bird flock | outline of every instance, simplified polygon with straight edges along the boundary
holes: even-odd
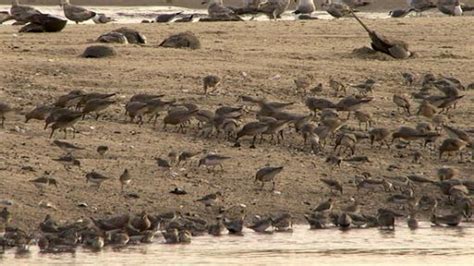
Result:
[[[53,145],[63,151],[65,155],[53,160],[62,163],[67,171],[82,168],[85,185],[93,185],[98,192],[104,182],[118,181],[122,194],[133,182],[134,172],[125,168],[117,179],[105,173],[81,167],[81,158],[74,156],[78,151],[90,149],[71,142],[79,132],[78,124],[99,124],[112,107],[123,108],[123,117],[110,122],[121,123],[126,122],[138,127],[151,127],[158,132],[192,135],[205,140],[211,139],[231,144],[236,149],[253,149],[262,144],[295,149],[314,156],[324,158],[328,168],[337,169],[345,167],[345,163],[367,163],[378,159],[365,156],[361,147],[373,147],[379,154],[397,154],[398,149],[413,152],[408,159],[415,163],[425,160],[440,162],[457,160],[452,154],[457,154],[461,163],[472,163],[474,152],[473,132],[459,127],[450,121],[454,112],[466,99],[466,91],[472,87],[451,76],[411,73],[406,72],[399,77],[405,86],[413,91],[411,95],[399,93],[392,95],[392,110],[383,110],[397,117],[416,117],[421,121],[414,125],[408,123],[389,128],[378,126],[367,106],[373,103],[379,87],[384,85],[372,78],[356,83],[349,83],[338,77],[329,77],[327,82],[317,84],[310,75],[294,79],[294,91],[302,100],[297,102],[285,102],[249,95],[240,95],[236,100],[237,104],[220,106],[213,110],[204,108],[191,100],[170,98],[163,94],[132,94],[125,103],[117,93],[102,93],[77,89],[59,96],[55,100],[28,110],[18,110],[13,103],[0,101],[1,128],[5,128],[18,123],[8,119],[11,113],[24,113],[26,123],[44,123],[44,130],[50,130],[39,137],[50,138]],[[41,251],[47,253],[74,252],[79,245],[99,251],[106,245],[124,246],[129,244],[150,243],[161,236],[169,244],[190,243],[192,237],[208,234],[219,236],[225,232],[240,235],[245,226],[259,233],[287,232],[292,230],[294,216],[287,211],[263,214],[248,218],[245,204],[224,206],[225,193],[217,191],[195,199],[196,204],[203,204],[213,218],[211,222],[199,216],[180,212],[121,214],[104,217],[90,217],[67,223],[57,221],[49,214],[39,224],[39,230],[32,234],[10,225],[14,218],[7,206],[0,213],[2,234],[0,241],[1,248],[16,247],[19,252],[27,252],[29,244],[37,243]],[[367,172],[360,176],[356,175],[350,183],[344,183],[334,178],[319,178],[320,183],[332,196],[314,206],[310,206],[304,216],[312,230],[331,227],[348,228],[380,228],[393,230],[399,217],[405,217],[408,228],[417,229],[419,213],[429,213],[432,225],[457,226],[473,216],[471,196],[474,192],[474,181],[463,177],[458,169],[444,166],[436,169],[437,179],[421,175],[375,177]],[[156,167],[163,172],[187,163],[196,168],[205,167],[210,175],[225,172],[225,165],[240,160],[227,155],[203,151],[171,151],[166,158],[156,157]],[[204,1],[211,18],[239,19],[242,14],[265,14],[271,19],[278,19],[288,7],[290,0],[246,1],[245,10],[226,7],[221,0]],[[257,190],[263,193],[278,193],[279,178],[285,171],[285,165],[266,165],[256,171],[252,179]],[[363,210],[358,194],[376,191],[387,194],[386,202],[399,206],[398,210],[380,208],[374,213]],[[67,18],[77,23],[96,18],[98,14],[63,0],[61,4]],[[202,77],[202,96],[213,97],[218,95],[225,80],[215,74]],[[352,7],[369,4],[361,1],[332,3],[328,0],[324,4],[330,14],[333,8],[337,18],[354,13]],[[19,22],[27,24],[38,11],[14,1],[9,15]],[[62,184],[46,171],[43,175],[30,181],[40,192]],[[315,11],[314,2],[301,0],[294,14],[309,14]],[[459,0],[452,4],[437,4],[438,10],[452,10],[452,15],[459,15]],[[426,10],[418,1],[409,1],[410,9],[419,12]],[[110,152],[108,146],[102,145],[94,149],[101,157]],[[338,199],[350,195],[350,205],[338,206]],[[119,30],[109,33],[121,39],[129,31]],[[288,110],[294,106],[304,106],[306,112],[296,113]],[[184,195],[187,191],[177,188],[169,193]],[[436,196],[429,193],[434,187],[438,192]],[[44,206],[54,208],[49,203],[43,202]],[[104,35],[98,38],[112,38]]]

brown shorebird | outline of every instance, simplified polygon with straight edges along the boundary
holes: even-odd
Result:
[[[336,105],[336,109],[339,111],[347,111],[348,113],[347,120],[348,118],[349,120],[351,111],[354,111],[358,110],[361,106],[370,102],[374,99],[372,98],[357,98],[353,96],[347,96],[339,101]]]
[[[333,190],[339,191],[342,195],[343,193],[343,188],[341,183],[335,180],[329,179],[320,179],[322,182],[330,188],[331,192],[333,192]]]
[[[422,133],[416,129],[409,127],[403,126],[399,128],[393,133],[392,134],[392,143],[397,139],[401,139],[408,142],[424,138],[428,136],[426,133]]]
[[[82,111],[83,116],[83,120],[85,118],[86,114],[92,113],[96,113],[95,119],[98,120],[100,116],[100,112],[104,110],[110,106],[111,105],[115,103],[115,101],[114,100],[102,99],[98,98],[96,99],[92,99],[87,102],[84,107]]]
[[[159,116],[161,112],[165,110],[171,105],[175,103],[175,100],[167,101],[165,101],[159,98],[155,98],[157,99],[152,99],[147,101],[147,106],[144,113],[145,114],[150,116],[148,123],[150,123],[154,118],[153,126],[156,126],[156,123]]]
[[[128,169],[125,169],[123,173],[120,175],[119,180],[121,185],[121,189],[122,193],[124,191],[124,187],[129,185],[131,183],[132,179],[131,175]]]
[[[135,117],[137,117],[138,118],[137,123],[140,125],[144,124],[143,123],[143,117],[148,110],[149,105],[147,103],[138,101],[131,101],[133,102],[128,102],[125,107],[126,111],[126,113],[130,118],[130,122],[134,122]]]
[[[69,0],[61,0],[61,5],[63,9],[65,17],[73,21],[77,24],[81,22],[86,21],[95,17],[96,13],[92,11],[90,11],[82,7],[74,5],[71,5]]]
[[[252,224],[248,225],[247,227],[253,230],[258,233],[271,233],[271,231],[267,231],[268,228],[272,227],[272,218],[270,217],[261,217],[257,215],[256,215]]]
[[[423,101],[420,105],[417,112],[417,115],[420,115],[429,118],[433,118],[434,115],[437,114],[437,108],[433,105],[431,104],[427,101]]]
[[[111,179],[97,172],[93,171],[88,173],[87,173],[85,177],[86,177],[86,183],[90,182],[95,185],[97,186],[97,190],[99,190],[101,185],[104,181]]]
[[[267,123],[261,122],[252,122],[245,124],[241,130],[237,133],[236,142],[236,146],[239,146],[239,142],[238,144],[239,139],[245,136],[249,136],[253,137],[251,148],[255,148],[255,144],[257,137],[267,130],[269,126],[268,125]]]
[[[50,186],[55,186],[57,189],[58,184],[57,180],[54,178],[49,176],[50,174],[49,172],[45,172],[44,175],[29,181],[30,182],[34,184],[37,188],[41,190],[46,187],[52,185]]]
[[[358,84],[351,84],[350,86],[358,91],[359,95],[364,96],[365,96],[369,93],[373,93],[373,90],[375,86],[376,82],[375,80],[368,78],[365,82]]]
[[[202,203],[206,206],[204,207],[209,207],[221,201],[222,199],[222,193],[218,191],[218,192],[206,195],[201,198],[196,200],[197,201]]]
[[[395,216],[393,212],[383,209],[378,209],[377,218],[377,222],[380,228],[391,229],[393,230],[395,226]]]
[[[454,152],[459,152],[459,154],[461,161],[463,160],[462,151],[468,144],[468,143],[460,139],[446,138],[439,147],[439,158],[442,159],[442,155],[447,152],[447,153]]]
[[[394,94],[392,100],[393,98],[393,102],[397,105],[397,110],[399,111],[401,107],[404,111],[406,111],[408,115],[411,115],[410,110],[411,105],[407,95],[399,94]]]
[[[1,125],[2,129],[4,127],[4,123],[6,119],[6,114],[7,114],[13,111],[13,110],[8,104],[1,102],[0,103],[0,111]]]
[[[207,95],[209,91],[209,93],[210,93],[214,92],[217,88],[221,81],[221,78],[215,75],[209,75],[203,78],[203,82],[204,94]],[[209,89],[212,89],[210,92]]]
[[[474,143],[473,141],[468,134],[464,130],[447,125],[443,125],[443,127],[451,139],[452,138],[457,138],[462,140],[466,142],[471,145],[474,145]]]
[[[390,135],[390,131],[388,129],[384,128],[375,128],[368,131],[371,144],[371,146],[373,146],[374,142],[380,142],[380,145],[386,144],[389,149],[390,147],[390,145],[386,139]]]
[[[345,96],[347,94],[346,87],[346,85],[330,76],[329,79],[329,86],[333,91],[334,89],[335,95],[333,96],[337,97],[339,94],[339,92],[343,92]]]
[[[438,177],[440,181],[452,179],[456,177],[459,173],[460,172],[456,169],[451,167],[443,166],[443,167],[438,169],[437,172],[437,177]]]
[[[82,150],[84,150],[84,148],[78,146],[68,142],[58,140],[54,140],[53,143],[55,146],[59,147],[59,148],[67,153],[71,153],[75,151]]]
[[[333,202],[332,198],[329,198],[328,200],[321,203],[315,208],[312,210],[315,212],[326,212],[330,211],[333,207]]]
[[[177,125],[179,126],[178,131],[185,132],[184,130],[185,124],[189,122],[194,115],[200,110],[197,109],[193,110],[189,110],[187,109],[185,110],[179,110],[170,112],[165,116],[163,120],[163,125],[164,123],[163,129],[166,129],[167,124],[173,125]]]
[[[364,124],[365,124],[365,130],[367,131],[369,127],[371,127],[373,122],[372,117],[372,116],[370,113],[357,110],[354,114],[359,123],[359,127],[361,130],[361,125]]]
[[[305,100],[305,104],[308,109],[315,114],[318,110],[329,109],[335,109],[336,107],[336,105],[332,102],[329,100],[322,98],[309,97]]]
[[[58,109],[57,107],[50,105],[39,105],[29,112],[25,114],[25,123],[29,123],[27,122],[32,119],[39,120],[45,120],[54,110]]]
[[[350,149],[351,153],[350,155],[354,155],[357,142],[357,138],[354,134],[344,133],[336,136],[334,151],[339,155],[341,152],[343,146],[345,148],[343,153],[346,153],[347,149]],[[339,147],[339,151],[337,153],[337,151],[338,146]]]
[[[52,137],[54,133],[57,129],[61,129],[64,130],[65,134],[65,139],[67,136],[67,130],[68,128],[72,128],[73,132],[73,137],[75,137],[75,134],[76,130],[74,126],[77,121],[81,118],[82,114],[83,113],[76,112],[72,112],[70,113],[65,113],[58,116],[55,120],[51,127],[51,131],[50,138]]]
[[[273,185],[272,190],[275,190],[275,177],[282,171],[284,167],[280,166],[282,167],[265,167],[258,170],[255,177],[255,182],[259,181],[260,182],[262,183],[261,189],[263,190],[266,181],[267,182],[272,182]]]
[[[199,168],[202,164],[203,165],[208,168],[211,167],[214,169],[216,166],[220,166],[221,170],[223,171],[224,169],[222,163],[226,160],[232,159],[230,158],[232,157],[218,155],[216,154],[208,154],[199,160],[199,162],[198,166]],[[209,168],[208,171],[210,171]]]

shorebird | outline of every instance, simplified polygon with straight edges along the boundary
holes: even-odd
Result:
[[[454,226],[452,227],[457,226],[461,223],[462,219],[463,216],[461,212],[457,212],[459,213],[450,214],[442,216],[441,215],[437,215],[434,213],[432,214],[431,221],[434,224],[439,226],[445,224],[443,225]]]
[[[413,8],[419,14],[420,14],[425,11],[431,9],[436,8],[436,6],[433,2],[432,0],[407,0],[409,7]]]
[[[339,18],[348,16],[351,14],[350,11],[350,7],[344,3],[334,3],[330,0],[326,0],[324,1],[326,2],[322,3],[322,7],[332,16],[335,18]]]
[[[377,222],[379,226],[379,227],[383,228],[390,229],[394,230],[395,224],[395,217],[394,213],[388,210],[382,209],[378,209],[377,218]]]
[[[226,228],[225,227],[222,220],[223,220],[223,217],[220,215],[219,214],[216,218],[216,222],[208,226],[208,234],[209,234],[213,236],[220,236],[222,235],[222,231]]]
[[[417,112],[418,117],[420,115],[431,119],[432,118],[437,114],[437,108],[428,102],[429,101],[424,100],[420,105]]]
[[[314,212],[309,215],[305,214],[304,216],[310,225],[310,229],[312,230],[317,229],[322,229],[326,227],[327,221],[328,218],[326,214],[321,212]]]
[[[334,152],[338,152],[337,153],[338,156],[341,152],[343,146],[345,148],[343,153],[346,153],[347,149],[350,149],[351,153],[350,155],[354,155],[357,142],[357,138],[354,134],[344,133],[343,133],[336,136],[335,144],[334,148]],[[338,146],[339,147],[339,151],[337,151]]]
[[[470,137],[464,130],[447,125],[443,125],[443,127],[451,139],[452,138],[457,138],[462,140],[468,143],[468,145],[474,145],[474,143],[472,139]]]
[[[272,231],[267,231],[268,228],[272,227],[272,224],[273,222],[271,217],[261,217],[257,215],[256,214],[255,219],[252,224],[248,225],[247,227],[253,230],[258,233],[269,233]]]
[[[73,137],[75,137],[75,134],[76,130],[74,126],[78,120],[82,117],[82,113],[76,112],[71,112],[67,113],[64,113],[59,115],[54,121],[54,122],[51,127],[51,132],[50,137],[51,139],[54,133],[57,129],[63,129],[65,134],[65,139],[67,136],[67,130],[68,128],[72,128],[73,132]]]
[[[84,150],[84,148],[80,147],[68,142],[59,140],[54,140],[53,143],[55,146],[68,153],[75,151],[82,150]]]
[[[461,5],[459,0],[438,0],[437,6],[438,10],[444,14],[452,16],[462,16],[463,12]]]
[[[442,181],[452,179],[456,177],[459,173],[460,172],[456,169],[451,167],[443,166],[437,170],[437,176],[441,182]]]
[[[54,110],[58,109],[57,107],[50,105],[39,105],[29,112],[25,114],[25,123],[28,123],[30,119],[41,120],[45,120]]]
[[[352,203],[353,204],[346,206],[348,207],[343,208],[342,210],[347,213],[359,213],[360,211],[360,205],[358,200],[353,197],[351,197],[350,200]]]
[[[189,122],[194,115],[200,110],[197,109],[193,110],[189,110],[188,109],[184,110],[179,110],[170,112],[164,117],[163,122],[164,125],[163,128],[165,131],[167,124],[174,125],[179,125],[178,132],[185,132],[185,124]]]
[[[208,75],[203,78],[203,82],[204,94],[206,95],[208,94],[208,90],[211,89],[213,90],[209,92],[210,93],[214,92],[217,88],[221,81],[221,78],[215,75]]]
[[[291,214],[287,212],[283,212],[275,215],[272,215],[272,225],[275,229],[275,231],[280,232],[291,232],[292,230],[293,222],[293,218]]]
[[[115,20],[111,17],[110,17],[103,13],[96,13],[96,15],[97,16],[93,17],[93,22],[96,24],[105,24],[113,21]]]
[[[329,78],[329,87],[333,90],[334,90],[335,95],[333,96],[337,97],[338,96],[340,91],[344,93],[345,96],[347,93],[346,89],[346,85],[342,83],[342,82],[335,79],[331,76]]]
[[[263,13],[268,16],[269,19],[273,19],[276,20],[282,17],[280,16],[285,12],[288,7],[290,3],[290,0],[266,0],[266,1],[260,4],[258,10],[259,12]]]
[[[63,9],[65,17],[73,21],[77,24],[81,22],[86,21],[95,17],[96,13],[92,11],[90,11],[82,7],[70,4],[70,0],[61,0],[60,5]]]
[[[399,59],[406,59],[412,56],[413,54],[409,49],[409,45],[405,42],[401,40],[393,39],[376,32],[369,29],[351,9],[350,11],[352,15],[367,32],[371,40],[371,45],[373,50],[389,55],[394,58]]]
[[[439,147],[439,159],[442,159],[442,155],[447,152],[447,153],[454,152],[459,152],[459,154],[461,161],[463,160],[462,151],[468,144],[468,143],[460,139],[446,138]]]
[[[365,81],[365,82],[358,84],[351,84],[350,86],[358,91],[359,95],[364,96],[366,96],[369,92],[372,93],[373,93],[374,85],[375,87],[376,81],[370,78]]]
[[[1,123],[1,127],[4,128],[4,123],[6,119],[6,114],[7,114],[13,111],[13,110],[8,104],[1,102],[0,103],[0,113]]]
[[[79,160],[74,157],[71,153],[67,153],[67,154],[56,159],[54,159],[52,160],[60,163],[63,164],[64,167],[68,172],[72,166],[78,166],[80,169],[81,164]]]
[[[96,114],[95,118],[97,121],[101,114],[99,113],[109,107],[111,105],[115,103],[115,101],[114,100],[102,99],[92,99],[86,103],[82,111],[83,117],[84,120],[86,114],[92,113]]]
[[[9,211],[7,207],[4,207],[0,213],[0,218],[3,220],[4,224],[8,225],[11,221],[12,219],[12,215],[10,211]]]
[[[223,5],[223,0],[203,0],[201,4],[208,4],[207,12],[208,10],[208,16],[212,19],[221,20],[219,19],[230,20],[242,20],[235,12],[235,11]]]
[[[333,207],[333,202],[332,198],[329,198],[328,200],[321,203],[315,208],[312,210],[315,212],[329,212]]]
[[[137,123],[141,126],[143,123],[143,117],[148,110],[149,105],[145,102],[136,101],[132,101],[127,103],[125,107],[126,111],[126,113],[130,118],[130,122],[134,122],[136,116],[138,118]]]
[[[410,229],[413,230],[417,229],[419,226],[418,220],[416,218],[416,213],[415,211],[411,211],[411,212],[407,219],[407,224]]]
[[[267,182],[272,182],[273,184],[272,190],[275,190],[275,176],[279,174],[283,169],[284,167],[280,166],[282,167],[265,167],[258,170],[255,177],[255,182],[260,181],[262,184],[261,189],[263,190],[266,181]]]
[[[336,104],[335,104],[331,101],[327,99],[321,98],[309,97],[305,100],[305,104],[308,109],[315,114],[316,114],[318,110],[329,109],[334,109],[336,108]]]
[[[339,191],[342,195],[343,193],[343,188],[341,183],[335,180],[329,179],[320,179],[322,182],[330,188],[331,192],[333,192],[333,190]]]
[[[183,12],[184,11],[180,11],[178,12],[163,14],[158,14],[158,15],[155,20],[155,22],[160,23],[170,23],[176,20]]]
[[[160,158],[155,158],[156,161],[159,168],[163,170],[169,170],[171,169],[171,165],[170,164],[167,160]]]
[[[397,106],[397,111],[399,111],[401,107],[404,111],[406,111],[408,115],[411,115],[410,109],[411,105],[408,96],[403,94],[394,94],[392,99],[393,101]]]
[[[132,179],[131,175],[128,169],[125,169],[121,175],[120,174],[119,180],[121,185],[121,189],[122,193],[124,191],[124,187],[129,185],[131,183]]]
[[[97,186],[97,190],[99,190],[102,183],[103,182],[109,179],[111,179],[97,172],[93,171],[91,172],[87,173],[85,177],[86,177],[86,183],[90,182],[95,185]]]
[[[222,163],[226,160],[232,159],[230,158],[232,157],[218,155],[216,154],[208,154],[199,160],[199,162],[198,166],[199,168],[202,164],[203,165],[208,168],[211,167],[214,169],[217,165],[220,166],[221,170],[223,171],[224,169]]]
[[[393,18],[401,18],[406,16],[413,11],[415,11],[415,9],[413,8],[406,8],[404,9],[397,9],[389,11],[388,15]]]
[[[24,5],[20,5],[18,0],[12,0],[12,5],[10,9],[10,14],[16,21],[20,23],[25,24],[31,21],[32,17],[36,15],[41,15],[42,13],[36,9],[32,7]]]
[[[314,2],[314,0],[299,0],[298,3],[296,10],[292,13],[299,15],[297,14],[309,14],[313,13],[316,9]]]
[[[421,139],[427,136],[427,134],[419,132],[417,129],[409,127],[403,126],[399,128],[393,133],[392,134],[392,143],[397,139],[401,139],[409,142],[412,141],[416,140]]]
[[[41,190],[46,187],[50,185],[54,185],[57,189],[57,180],[54,178],[49,176],[49,172],[45,172],[44,175],[29,181],[30,182],[34,184],[37,188]]]
[[[372,117],[372,116],[370,113],[361,111],[357,110],[359,111],[355,111],[354,115],[357,120],[358,120],[359,124],[359,128],[361,129],[361,125],[364,124],[365,124],[365,130],[367,131],[369,127],[371,127],[373,122]]]
[[[221,192],[217,191],[219,192],[209,194],[202,197],[202,198],[195,200],[202,203],[206,206],[204,207],[209,207],[221,201],[223,196]]]
[[[160,112],[164,111],[165,110],[171,105],[175,103],[175,100],[167,101],[165,101],[159,98],[155,98],[157,99],[152,99],[147,101],[147,107],[144,112],[144,114],[151,116],[150,117],[148,121],[150,123],[152,119],[153,121],[153,125],[155,128],[157,121],[158,117],[160,116]]]
[[[251,122],[246,124],[245,124],[241,130],[237,133],[236,142],[236,146],[240,146],[238,142],[240,138],[245,136],[249,136],[253,137],[252,143],[250,147],[255,149],[255,144],[257,137],[267,130],[269,126],[267,123],[261,122]]]
[[[177,164],[180,165],[182,161],[183,163],[183,164],[187,161],[195,157],[201,153],[202,152],[194,152],[184,151],[179,154],[179,155]]]
[[[374,99],[372,98],[357,98],[353,96],[347,96],[339,101],[336,105],[336,109],[339,111],[347,111],[348,113],[347,120],[348,118],[349,120],[351,111],[354,111],[358,110],[361,106],[370,102]]]
[[[348,213],[344,212],[337,217],[337,226],[343,228],[348,228],[350,227],[352,223],[352,219],[350,215]]]

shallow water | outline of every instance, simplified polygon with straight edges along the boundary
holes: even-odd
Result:
[[[412,231],[403,225],[397,226],[395,231],[390,231],[374,229],[354,229],[343,231],[337,229],[309,230],[307,225],[295,226],[293,233],[258,234],[246,230],[244,236],[231,236],[227,235],[220,237],[205,236],[193,238],[192,243],[185,245],[164,245],[159,237],[154,244],[127,247],[119,250],[108,247],[100,252],[92,252],[88,250],[79,249],[75,254],[65,254],[55,255],[38,253],[37,247],[31,248],[31,252],[25,255],[16,255],[13,249],[0,256],[0,265],[25,264],[92,264],[135,265],[140,263],[147,264],[256,264],[290,264],[294,265],[309,264],[328,265],[333,264],[350,265],[370,265],[383,263],[385,265],[425,265],[429,264],[450,265],[474,265],[474,225],[466,224],[458,228],[452,228],[432,227],[425,222],[420,229]]]

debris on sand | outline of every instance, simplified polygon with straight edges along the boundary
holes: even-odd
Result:
[[[82,55],[82,57],[87,58],[101,58],[115,56],[117,53],[114,48],[108,46],[102,45],[93,45],[95,46],[90,46],[86,48],[86,49]]]
[[[169,48],[182,48],[199,49],[201,46],[199,39],[191,32],[182,32],[184,33],[180,33],[173,35],[172,35],[163,41],[159,46]]]

